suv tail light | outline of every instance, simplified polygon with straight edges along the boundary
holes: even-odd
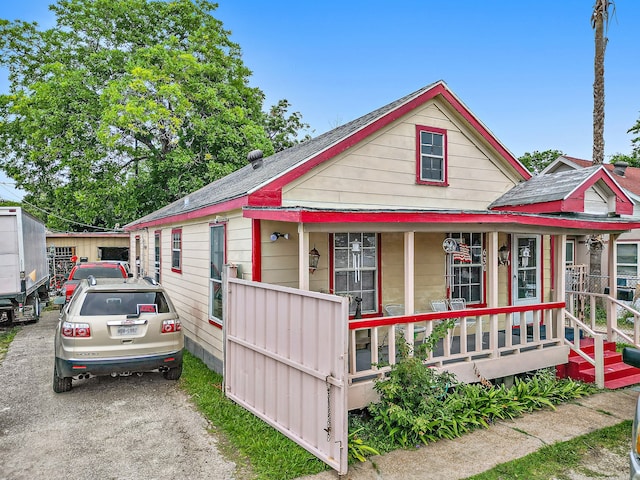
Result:
[[[62,329],[62,335],[65,337],[91,337],[91,332],[90,327],[88,323],[81,323],[63,322]]]
[[[70,299],[75,289],[76,285],[74,284],[70,285],[65,285],[65,293],[66,301],[68,302]]]
[[[176,319],[170,319],[168,320],[163,320],[162,324],[162,328],[161,332],[164,333],[171,333],[181,331],[181,324],[180,320]]]

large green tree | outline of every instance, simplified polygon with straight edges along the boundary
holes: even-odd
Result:
[[[634,136],[631,141],[632,146],[633,150],[631,156],[638,160],[638,164],[633,166],[640,166],[640,118],[634,125],[629,129],[627,133],[632,133]]]
[[[591,20],[591,25],[594,30],[595,38],[594,71],[593,96],[594,101],[593,114],[593,165],[600,165],[604,163],[604,154],[605,146],[604,137],[605,115],[605,88],[604,67],[605,53],[608,40],[606,36],[606,31],[608,26],[609,10],[613,4],[613,0],[595,0],[592,11]],[[601,256],[604,243],[601,235],[590,235],[587,242],[590,254],[590,275],[597,279],[601,274]],[[594,291],[600,291],[600,287],[596,286]]]
[[[268,155],[275,151],[271,138],[278,138],[277,147],[297,142],[297,129],[306,127],[298,112],[287,117],[288,102],[282,100],[269,114],[262,111],[264,96],[260,89],[249,86],[250,71],[242,62],[240,46],[231,41],[221,22],[211,15],[217,6],[205,0],[60,0],[50,7],[56,17],[55,27],[41,31],[35,23],[0,20],[0,64],[9,70],[10,91],[0,96],[0,166],[27,194],[24,200],[58,214],[47,219],[50,228],[77,229],[79,225],[65,222],[60,216],[83,224],[111,227],[138,218],[246,164],[246,152],[260,148]]]
[[[552,149],[548,150],[542,151],[525,152],[523,156],[519,157],[520,162],[524,164],[532,173],[537,174],[539,173],[551,163],[559,157],[564,155],[563,151]]]
[[[608,25],[609,13],[609,9],[615,3],[611,0],[595,0],[591,17],[591,25],[594,30],[595,40],[594,69],[593,98],[594,98],[593,117],[593,164],[602,164],[604,161],[604,133],[605,111],[605,88],[604,67],[605,53],[608,40],[606,36],[606,30]]]

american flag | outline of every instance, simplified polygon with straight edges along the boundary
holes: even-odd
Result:
[[[459,243],[457,250],[453,252],[453,260],[467,263],[471,263],[470,247],[464,243]]]

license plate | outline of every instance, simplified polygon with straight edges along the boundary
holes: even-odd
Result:
[[[118,326],[117,329],[117,334],[121,336],[125,336],[136,335],[138,332],[138,326]]]

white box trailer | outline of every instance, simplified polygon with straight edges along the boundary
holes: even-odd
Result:
[[[41,221],[30,215],[20,207],[0,207],[0,324],[28,321],[38,321],[41,309],[41,303],[48,301],[49,289],[49,266],[46,248],[46,239],[45,226]]]

